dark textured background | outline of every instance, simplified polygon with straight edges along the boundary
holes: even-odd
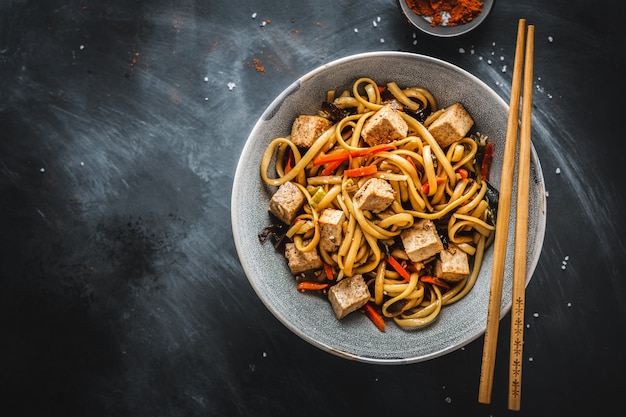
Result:
[[[625,85],[623,3],[616,1],[497,1],[489,18],[477,31],[455,39],[435,39],[410,27],[393,0],[289,2],[277,1],[1,0],[0,15],[0,401],[11,416],[316,416],[377,415],[504,416],[619,415],[626,367],[622,344],[626,333],[625,236],[622,138]],[[237,158],[253,125],[269,102],[296,78],[327,61],[354,53],[377,50],[413,51],[445,59],[480,77],[508,102],[517,20],[523,17],[536,26],[533,140],[541,161],[548,193],[548,222],[543,253],[527,292],[522,411],[507,412],[506,401],[509,315],[502,319],[492,405],[477,404],[483,338],[445,357],[409,366],[377,366],[348,361],[313,348],[283,327],[257,299],[238,262],[230,225],[230,195]]]

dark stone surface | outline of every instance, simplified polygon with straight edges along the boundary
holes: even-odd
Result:
[[[0,2],[0,400],[11,416],[322,416],[414,414],[448,416],[501,416],[614,415],[624,389],[626,318],[624,187],[619,185],[622,178],[623,99],[626,93],[622,55],[626,40],[620,19],[623,2],[544,1],[497,2],[487,22],[470,34],[454,39],[435,39],[410,28],[393,1],[244,2],[240,1],[58,1],[8,0]],[[492,405],[477,403],[483,338],[445,357],[409,366],[377,366],[347,361],[312,347],[280,325],[256,297],[239,264],[230,227],[230,189],[239,153],[254,123],[274,97],[295,79],[324,62],[354,53],[377,50],[413,51],[447,60],[475,74],[508,101],[517,21],[521,16],[536,26],[533,140],[543,168],[548,196],[548,222],[543,253],[527,292],[522,411],[512,414],[506,407],[509,316],[502,319]]]

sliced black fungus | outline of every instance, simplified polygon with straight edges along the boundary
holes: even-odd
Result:
[[[332,102],[324,101],[322,104],[320,112],[322,116],[327,118],[335,123],[343,119],[348,116],[349,112],[346,110],[339,107]]]
[[[285,235],[288,229],[286,225],[280,222],[277,222],[263,228],[261,232],[258,234],[258,238],[261,243],[265,243],[269,238],[272,242],[272,243],[277,250],[283,249],[286,242],[286,237]]]
[[[499,192],[489,181],[485,181],[487,184],[487,189],[485,195],[485,197],[489,205],[489,212],[491,219],[493,225],[495,225],[498,208]]]

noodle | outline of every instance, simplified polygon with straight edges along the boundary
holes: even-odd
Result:
[[[274,139],[265,150],[260,164],[261,176],[266,184],[277,187],[289,182],[295,184],[305,198],[304,206],[289,225],[285,236],[301,253],[316,252],[325,266],[297,278],[311,280],[332,285],[341,280],[359,274],[366,280],[371,295],[368,301],[377,306],[382,315],[405,329],[419,328],[434,323],[444,306],[457,302],[469,293],[477,280],[485,249],[491,242],[495,230],[493,214],[486,199],[487,182],[480,179],[479,151],[484,142],[470,136],[462,137],[444,149],[427,128],[446,112],[437,108],[437,102],[431,92],[422,87],[400,88],[394,81],[381,87],[373,80],[365,77],[354,81],[351,90],[338,94],[333,90],[327,91],[327,99],[346,114],[317,136],[309,148],[298,147],[287,137]],[[416,262],[403,245],[403,236],[421,221],[434,222],[446,250],[463,252],[469,258],[471,272],[458,279],[436,277],[439,254]],[[364,142],[364,133],[370,119],[374,119],[390,102],[408,128],[407,135],[387,142],[390,146],[379,149]],[[387,183],[392,196],[384,209],[363,208],[360,194],[373,179]],[[341,214],[341,242],[324,248],[320,219],[325,209]],[[421,121],[416,118],[419,111],[422,115]]]

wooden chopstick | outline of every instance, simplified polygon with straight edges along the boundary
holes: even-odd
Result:
[[[504,267],[505,266],[513,180],[515,168],[515,159],[519,119],[519,109],[522,75],[526,20],[520,18],[518,26],[513,76],[503,163],[500,186],[497,219],[494,241],[494,251],[492,269],[492,273],[482,359],[478,402],[488,404],[491,400],[500,314]]]
[[[514,268],[512,298],[510,347],[509,366],[509,388],[508,409],[517,411],[521,408],[521,386],[525,296],[527,249],[530,165],[531,143],[531,122],[533,82],[534,26],[530,24],[527,29],[525,61],[524,66],[524,84],[522,98],[522,114],[518,160],[518,180],[515,233]]]

